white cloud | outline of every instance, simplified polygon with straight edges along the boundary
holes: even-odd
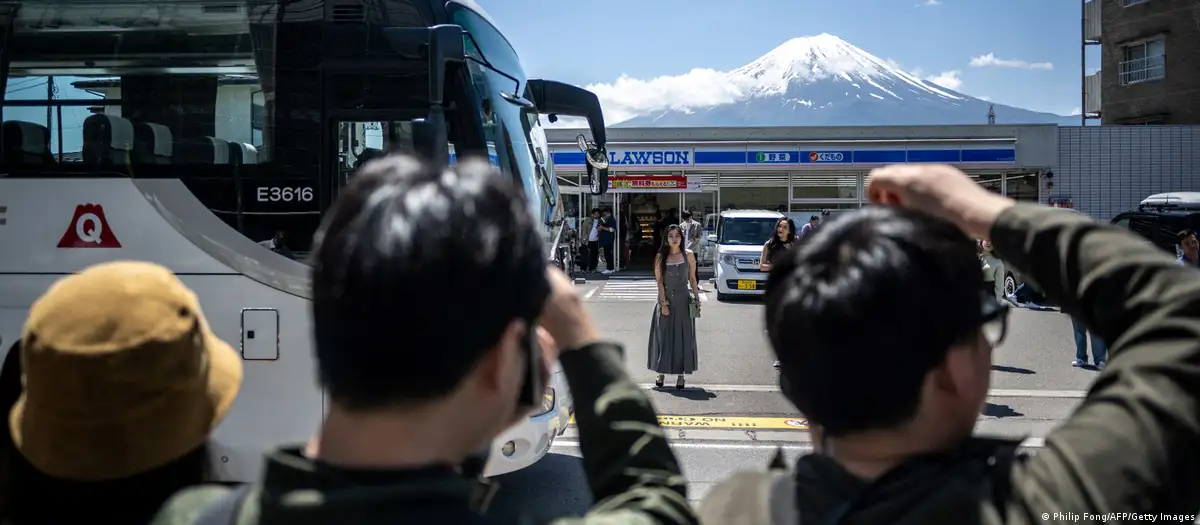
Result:
[[[956,70],[941,72],[937,75],[925,78],[925,80],[954,91],[959,91],[963,83],[960,77],[960,71]]]
[[[992,98],[989,96],[984,95],[982,96],[978,96],[974,97],[984,101],[992,101]]]
[[[1030,62],[1014,59],[999,59],[992,52],[987,54],[975,57],[970,60],[970,65],[974,67],[999,67],[1025,69],[1048,70],[1053,70],[1053,64],[1049,62]]]
[[[917,5],[919,6],[917,7],[926,6],[936,6],[941,4],[941,0],[926,0],[922,3]]]
[[[1081,115],[1082,112],[1080,107],[1075,107],[1067,114],[1070,116],[1076,116]]]
[[[606,124],[614,124],[640,115],[668,110],[689,111],[737,101],[745,98],[745,91],[723,72],[705,68],[698,68],[684,74],[675,76],[662,76],[648,80],[635,79],[623,74],[615,82],[590,84],[585,88],[595,93],[602,102]],[[549,127],[579,127],[583,125],[582,119],[560,118],[559,122]]]

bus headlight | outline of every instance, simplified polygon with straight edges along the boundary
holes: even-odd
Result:
[[[547,414],[555,409],[555,390],[552,386],[547,386],[544,393],[541,404],[531,415],[530,417],[538,417]]]

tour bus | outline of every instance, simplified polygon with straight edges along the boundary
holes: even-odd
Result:
[[[147,260],[170,267],[198,296],[214,331],[242,354],[246,373],[240,397],[214,435],[214,466],[223,481],[250,481],[258,476],[262,453],[278,444],[305,442],[317,429],[327,401],[316,384],[309,312],[311,289],[307,256],[322,215],[362,161],[388,151],[412,151],[433,158],[486,157],[521,184],[545,236],[547,260],[562,265],[566,256],[562,203],[541,121],[561,114],[588,118],[592,141],[580,135],[594,194],[608,188],[604,125],[597,96],[581,88],[547,80],[527,79],[515,51],[487,15],[471,0],[24,0],[0,4],[0,74],[5,90],[0,159],[0,336],[3,361],[0,392],[19,391],[20,365],[15,348],[31,303],[56,280],[96,263],[121,259]],[[554,370],[551,382],[528,398],[541,400],[541,407],[494,442],[485,472],[494,476],[536,463],[568,424],[574,406],[560,370]],[[16,399],[0,399],[4,415]]]

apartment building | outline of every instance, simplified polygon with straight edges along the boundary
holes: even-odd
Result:
[[[1083,101],[1085,117],[1101,119],[1103,125],[1142,124],[1200,124],[1200,0],[1090,0],[1083,3],[1083,46],[1098,45],[1101,50],[1100,71],[1089,76],[1085,70]]]

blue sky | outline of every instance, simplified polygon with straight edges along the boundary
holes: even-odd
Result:
[[[557,0],[477,0],[512,41],[531,77],[548,78],[596,88],[606,107],[654,104],[638,98],[672,96],[660,90],[638,89],[642,82],[615,82],[622,76],[643,81],[683,75],[699,67],[726,71],[748,63],[793,37],[831,33],[880,58],[893,60],[906,70],[969,95],[1032,110],[1069,114],[1080,107],[1080,0],[743,0],[736,2],[708,0],[611,0],[582,4]],[[1099,52],[1092,48],[1088,57],[1089,73],[1099,68]]]

